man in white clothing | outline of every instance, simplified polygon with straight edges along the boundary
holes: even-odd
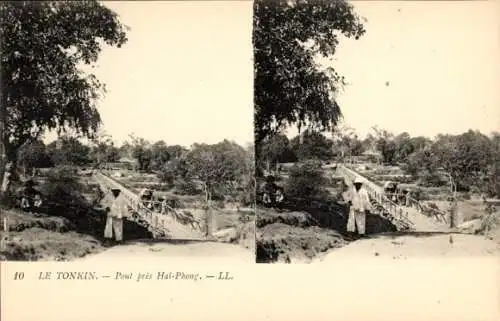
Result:
[[[350,189],[347,193],[346,197],[349,205],[349,215],[347,225],[347,232],[355,232],[357,227],[358,235],[365,235],[366,219],[366,215],[371,209],[371,205],[369,196],[367,191],[362,187],[364,181],[357,179],[353,183],[354,187]]]
[[[113,239],[113,231],[116,242],[121,242],[123,239],[123,219],[127,216],[128,212],[128,208],[124,198],[121,194],[121,189],[111,189],[112,194],[114,198],[112,204],[110,208],[106,208],[107,212],[107,218],[106,225],[104,233],[104,237],[108,239]]]

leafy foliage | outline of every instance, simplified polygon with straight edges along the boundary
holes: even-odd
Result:
[[[439,186],[443,184],[443,180],[437,172],[437,159],[435,155],[430,148],[425,148],[425,149],[417,151],[408,156],[407,162],[404,164],[403,169],[408,173],[414,177],[419,178],[424,185]]]
[[[188,167],[185,157],[181,158],[175,158],[171,160],[164,164],[158,174],[158,178],[164,183],[168,184],[169,186],[173,186],[174,184],[178,187],[182,185],[184,181],[188,178]],[[175,182],[181,180],[177,183]],[[181,190],[184,188],[180,188]]]
[[[332,57],[339,42],[339,34],[358,39],[365,32],[360,18],[355,14],[352,6],[345,1],[312,1],[302,0],[288,1],[282,0],[276,1],[256,0],[254,4],[253,24],[255,115],[255,143],[259,144],[263,139],[291,124],[297,124],[299,129],[307,124],[318,129],[327,129],[335,125],[341,115],[340,108],[334,97],[344,83],[343,78],[332,68],[321,68],[317,61],[318,56]]]
[[[118,161],[120,155],[120,150],[114,144],[110,136],[102,132],[101,132],[96,135],[92,141],[93,145],[91,148],[91,157],[95,165],[99,165],[109,162],[114,162]]]
[[[225,191],[229,192],[235,189],[241,180],[246,171],[247,165],[246,153],[245,149],[235,143],[225,140],[222,142],[214,145],[202,144],[194,144],[186,157],[188,175],[191,179],[195,179],[200,181],[206,194],[206,200],[210,201],[215,191]]]
[[[142,171],[146,171],[150,170],[153,157],[151,148],[150,147],[150,143],[143,138],[137,137],[134,135],[130,135],[132,142],[132,148],[131,146],[132,156],[138,161],[138,169]]]
[[[164,164],[170,160],[170,155],[169,153],[167,144],[163,141],[158,141],[151,146],[151,169],[156,170],[160,169],[162,165],[163,164]]]
[[[406,132],[405,132],[398,135],[394,138],[395,149],[394,158],[395,162],[404,162],[408,159],[409,155],[413,153],[415,150],[415,146],[412,141],[410,135]]]
[[[423,184],[437,186],[448,183],[453,191],[474,191],[500,196],[500,175],[499,171],[500,157],[500,146],[494,133],[490,138],[478,132],[470,130],[460,135],[438,135],[434,141],[420,137],[408,139],[413,146],[414,151],[408,155],[403,167],[409,174],[420,179]]]
[[[47,180],[44,186],[43,191],[45,199],[50,203],[58,204],[60,206],[67,208],[71,206],[76,206],[88,203],[82,195],[83,195],[84,188],[75,174],[74,168],[70,166],[62,166],[52,169],[47,175]]]
[[[2,87],[0,121],[0,176],[1,184],[0,191],[2,195],[8,191],[16,170],[16,160],[19,148],[25,144],[40,137],[45,131],[56,129],[60,133],[70,129],[89,138],[96,132],[101,122],[100,116],[96,107],[96,101],[106,89],[92,73],[85,73],[79,68],[83,65],[91,65],[97,61],[103,44],[120,47],[126,42],[126,27],[121,24],[117,14],[107,8],[101,2],[95,1],[0,1],[0,89]]]
[[[200,189],[198,185],[193,181],[189,179],[184,179],[180,178],[182,179],[178,179],[174,182],[175,186],[175,193],[181,195],[196,195],[200,194]]]
[[[73,137],[67,137],[63,136],[48,145],[47,149],[53,164],[56,165],[68,165],[79,166],[86,165],[91,163],[90,152],[90,147],[81,143],[77,138]]]
[[[261,143],[257,145],[259,158],[258,161],[260,167],[264,167],[265,165],[274,166],[279,163],[283,163],[296,161],[297,159],[295,152],[293,150],[290,142],[286,135],[280,133],[266,138]]]
[[[225,140],[217,144],[194,144],[188,151],[179,145],[168,146],[170,160],[162,164],[158,176],[161,181],[175,187],[175,192],[184,195],[197,195],[202,191],[208,204],[211,200],[237,199],[241,204],[247,205],[253,202],[255,191],[255,161],[253,144],[246,149],[233,142]]]
[[[297,157],[300,161],[311,160],[309,159],[327,160],[331,159],[333,155],[332,147],[333,143],[330,139],[328,139],[322,134],[318,132],[309,130],[302,133],[302,139],[296,137],[292,140],[291,144],[296,152]]]
[[[374,127],[373,129],[375,133],[375,146],[382,156],[383,163],[393,164],[395,160],[397,144],[394,141],[394,135],[386,130],[381,129]]]
[[[488,165],[492,163],[494,156],[493,147],[488,137],[480,133],[469,130],[468,132],[455,136],[447,135],[443,135],[438,138],[433,146],[433,151],[438,159],[440,166],[451,178],[458,189],[467,190],[478,182],[484,182],[486,178]]]
[[[336,127],[333,132],[333,153],[338,156],[343,160],[346,155],[353,156],[359,156],[362,152],[364,148],[361,140],[359,140],[358,136],[353,128],[344,124]]]
[[[290,176],[285,186],[285,193],[288,198],[294,198],[310,200],[314,200],[325,199],[328,194],[326,187],[328,183],[328,179],[324,175],[324,173],[321,167],[321,162],[313,160],[310,160],[293,166],[290,171]]]
[[[120,149],[114,143],[110,135],[108,135],[103,132],[98,132],[93,139],[86,143],[82,143],[78,136],[62,135],[55,141],[51,142],[46,148],[52,163],[55,166],[65,165],[80,166],[84,166],[88,165],[99,166],[108,163],[117,162],[120,157]]]
[[[25,172],[31,171],[32,169],[36,168],[51,167],[53,164],[52,160],[44,143],[40,140],[36,140],[24,145],[19,149],[18,154],[17,160],[20,167],[24,168]]]
[[[96,131],[100,122],[100,117],[94,101],[101,95],[103,85],[91,74],[84,74],[79,68],[80,64],[90,64],[96,62],[101,51],[102,41],[108,45],[119,47],[126,42],[125,28],[120,22],[116,14],[97,1],[85,1],[73,2],[65,1],[23,2],[5,1],[0,4],[1,19],[0,34],[2,51],[0,57],[2,98],[1,104],[6,112],[4,139],[8,158],[13,158],[17,149],[30,139],[38,137],[45,129],[63,129],[70,128],[89,136]]]

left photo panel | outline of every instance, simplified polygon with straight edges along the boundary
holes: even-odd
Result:
[[[111,262],[118,259],[143,258],[197,258],[209,261],[222,259],[229,263],[255,263],[255,202],[253,104],[252,2],[206,1],[166,2],[60,2],[56,1],[34,2],[1,2],[1,48],[0,171],[1,261],[80,261]]]

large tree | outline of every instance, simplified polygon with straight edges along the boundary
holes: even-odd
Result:
[[[151,147],[151,168],[154,170],[161,170],[167,163],[170,160],[171,156],[170,156],[167,144],[162,140],[155,142]]]
[[[413,143],[412,139],[409,133],[405,132],[404,132],[394,137],[395,151],[394,160],[397,162],[403,163],[407,162],[409,156],[415,151],[415,147]]]
[[[188,174],[191,178],[201,182],[205,193],[205,200],[209,206],[211,199],[214,192],[223,190],[229,192],[241,182],[243,175],[247,172],[248,162],[248,158],[247,151],[236,143],[225,140],[215,145],[201,144],[194,144],[189,152],[186,156],[186,160],[188,169]]]
[[[332,133],[333,138],[334,154],[340,156],[340,159],[345,160],[345,156],[359,156],[362,152],[364,146],[363,145],[356,132],[353,128],[346,124],[341,125],[336,127]]]
[[[248,170],[251,169],[248,165],[249,158],[247,152],[244,148],[233,142],[225,140],[215,145],[201,144],[194,144],[189,152],[186,156],[188,175],[191,179],[201,182],[205,194],[207,235],[211,235],[215,228],[215,222],[211,205],[212,197],[215,192],[221,192],[225,194],[230,194],[236,190],[242,183],[245,184],[244,179],[248,174]]]
[[[471,186],[485,185],[488,175],[488,166],[492,164],[495,156],[492,141],[486,136],[478,132],[470,130],[460,135],[440,135],[433,146],[433,152],[436,156],[439,166],[449,178],[451,190],[453,193],[457,190],[469,190]]]
[[[297,136],[292,139],[290,144],[294,150],[297,156],[298,160],[303,161],[314,159],[326,161],[331,159],[333,156],[333,141],[324,136],[322,133],[315,131],[310,131],[308,130],[299,135],[303,136],[301,137]]]
[[[91,148],[81,143],[77,138],[73,137],[68,137],[62,136],[57,140],[47,145],[47,150],[51,158],[52,163],[55,165],[71,165],[78,166],[87,165],[92,162],[91,155]]]
[[[492,150],[492,163],[488,167],[488,174],[487,191],[490,196],[500,197],[500,133],[495,132],[491,134]]]
[[[130,134],[129,137],[131,141],[132,149],[132,156],[137,162],[138,166],[138,170],[143,171],[147,171],[151,170],[152,157],[152,153],[151,146],[150,142],[143,138],[135,136],[135,134]]]
[[[309,0],[255,0],[254,4],[253,27],[254,63],[255,143],[259,144],[262,140],[289,125],[295,124],[299,128],[307,126],[322,130],[330,129],[336,124],[341,115],[340,108],[334,96],[344,84],[344,80],[332,67],[322,68],[318,62],[319,57],[329,58],[333,56],[339,41],[339,35],[358,39],[365,31],[360,18],[356,15],[352,6],[345,1]]]
[[[273,136],[268,137],[255,147],[259,148],[258,154],[259,156],[258,163],[260,167],[265,167],[268,172],[271,168],[271,166],[275,166],[279,163],[288,162],[292,162],[296,160],[296,157],[291,148],[289,140],[286,135],[280,133]]]
[[[95,135],[93,140],[91,141],[92,145],[91,150],[91,157],[95,165],[99,167],[104,163],[112,162],[116,162],[120,158],[119,153],[119,149],[115,146],[111,136],[102,131],[100,131]]]
[[[19,148],[31,140],[39,138],[44,131],[56,129],[60,131],[70,128],[83,135],[90,136],[99,128],[100,118],[95,102],[103,91],[103,86],[92,73],[84,73],[80,67],[84,64],[90,65],[97,61],[103,44],[119,47],[126,42],[126,28],[120,23],[118,15],[97,1],[1,1],[0,6],[0,75],[1,89],[0,136],[2,162],[0,172],[2,180],[1,193],[5,192],[9,185],[9,175],[4,175],[6,169],[15,170],[15,162]]]
[[[17,159],[18,167],[22,168],[25,175],[30,175],[35,168],[49,167],[53,165],[52,161],[48,152],[46,146],[42,140],[35,140],[31,142],[22,146],[19,150]]]
[[[376,125],[372,129],[375,134],[375,147],[380,153],[382,157],[384,163],[392,164],[395,160],[396,152],[397,147],[395,141],[394,134],[384,129],[379,129]]]

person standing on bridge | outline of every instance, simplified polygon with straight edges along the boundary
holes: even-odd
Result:
[[[123,219],[128,213],[128,208],[124,198],[121,194],[121,190],[114,187],[111,191],[113,198],[112,204],[110,208],[106,208],[107,214],[107,219],[104,234],[105,239],[113,239],[113,231],[114,233],[114,238],[116,242],[121,242],[123,239]]]
[[[349,215],[347,225],[347,231],[352,233],[356,231],[356,227],[359,235],[364,235],[366,226],[366,214],[370,212],[371,206],[370,199],[368,193],[364,187],[363,189],[363,181],[358,178],[353,183],[354,187],[349,190],[346,196],[349,206]]]

